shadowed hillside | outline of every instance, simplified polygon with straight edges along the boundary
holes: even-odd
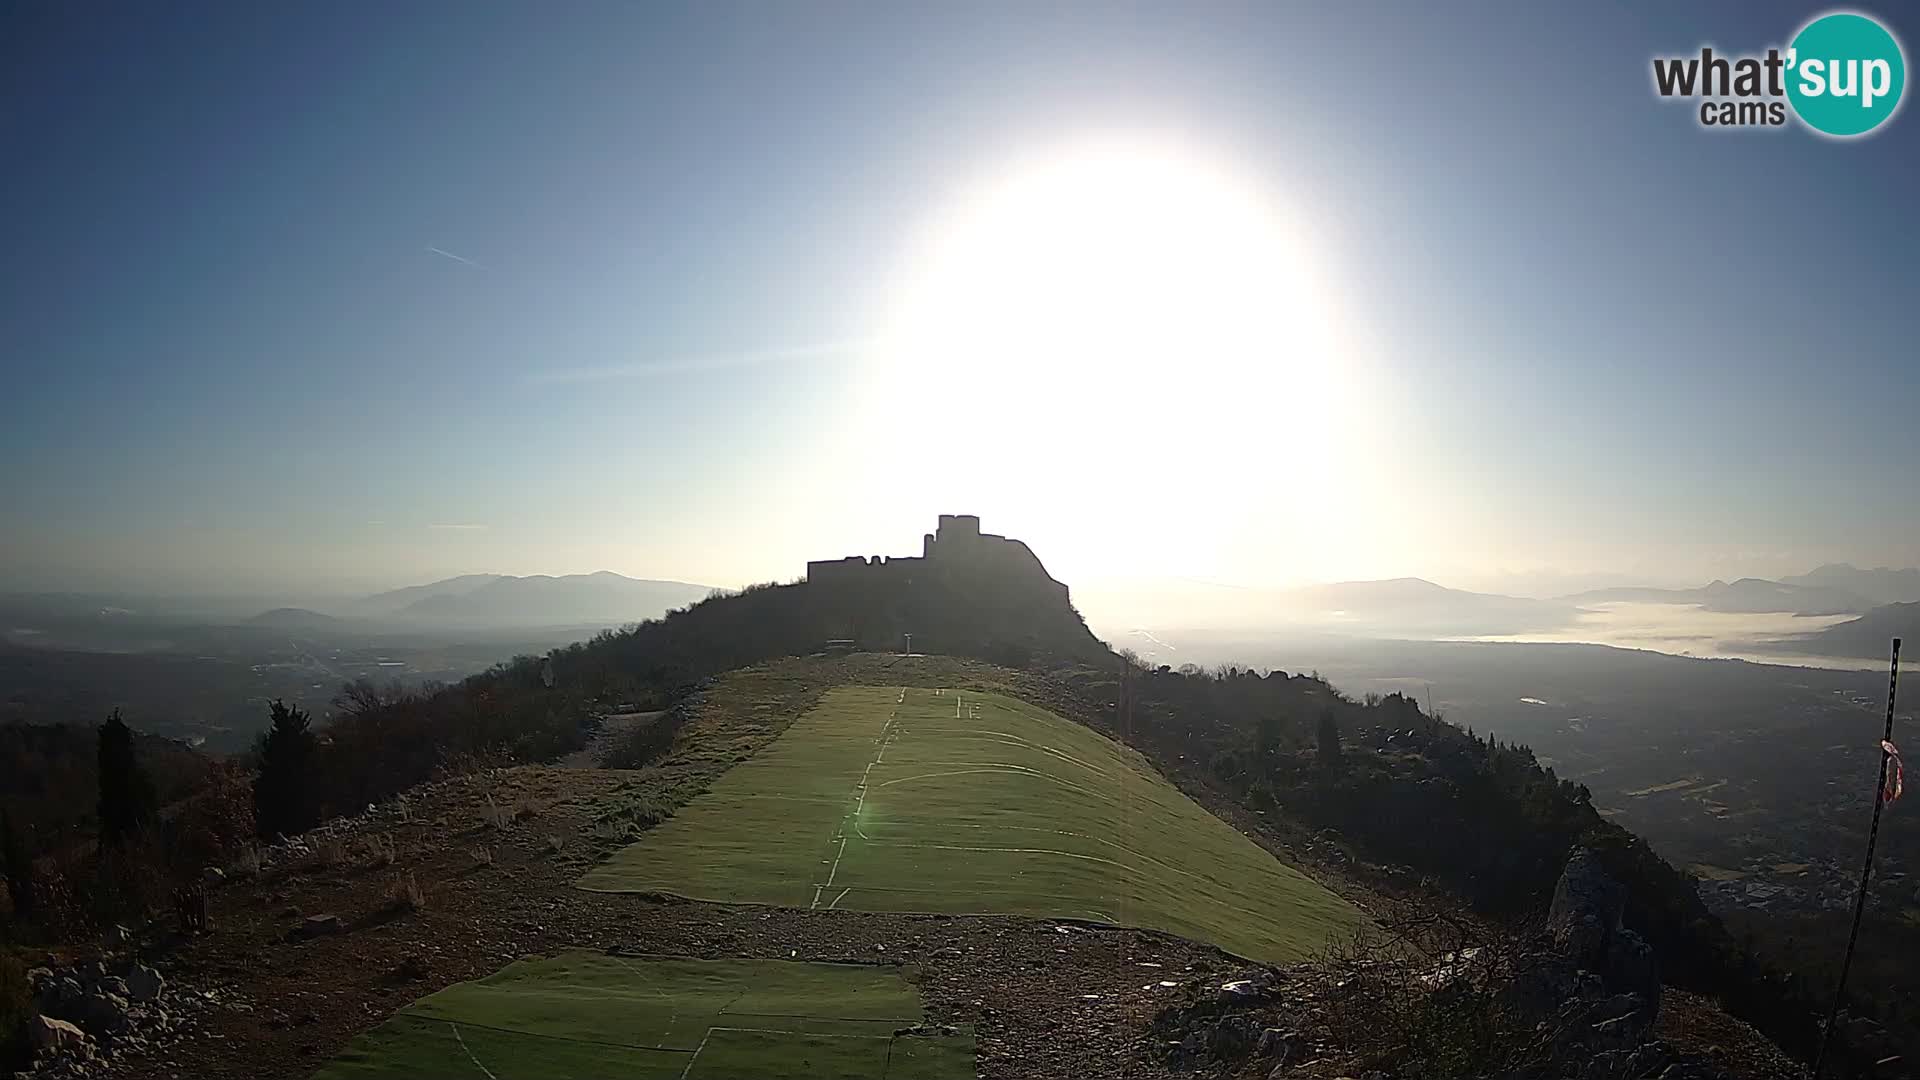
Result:
[[[1000,665],[1004,688],[1035,705],[1102,730],[1137,749],[1197,802],[1271,844],[1296,842],[1325,869],[1408,884],[1385,867],[1404,867],[1496,920],[1523,919],[1545,904],[1571,851],[1584,846],[1626,890],[1625,924],[1651,943],[1671,984],[1720,996],[1792,1052],[1809,1052],[1818,1007],[1811,984],[1767,974],[1700,902],[1692,882],[1631,833],[1599,816],[1585,787],[1559,779],[1525,747],[1496,743],[1445,723],[1399,695],[1354,702],[1318,677],[1226,667],[1210,672],[1141,664],[1095,640],[1057,583],[1028,551],[1025,556],[914,566],[914,560],[867,561],[806,581],[715,596],[657,619],[538,657],[521,657],[444,689],[410,692],[357,684],[343,693],[307,774],[315,815],[353,813],[440,774],[483,764],[548,761],[581,748],[602,715],[617,708],[670,708],[615,752],[624,768],[647,766],[672,750],[699,686],[724,673],[773,659],[852,649],[895,654],[910,633],[914,651],[980,658]]]

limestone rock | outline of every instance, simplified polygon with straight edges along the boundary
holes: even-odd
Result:
[[[143,964],[136,964],[129,971],[124,980],[130,1000],[137,1002],[149,1002],[159,997],[164,988],[165,980],[154,968]]]
[[[80,1046],[88,1041],[88,1037],[84,1031],[68,1021],[36,1014],[28,1020],[27,1028],[30,1042],[37,1052],[56,1052]]]

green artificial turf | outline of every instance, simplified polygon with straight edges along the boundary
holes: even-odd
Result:
[[[1343,900],[1273,857],[1172,787],[1135,753],[1086,728],[1012,698],[966,691],[843,686],[835,690],[755,757],[735,767],[678,813],[581,879],[589,890],[665,892],[703,900],[854,910],[1016,914],[1077,918],[1170,931],[1264,962],[1297,961],[1365,920]]]
[[[485,979],[454,985],[416,1002],[352,1043],[315,1080],[436,1077],[508,1080],[626,1077],[636,1080],[777,1080],[820,1077],[832,1080],[969,1080],[974,1076],[972,1035],[900,1034],[924,1021],[917,993],[894,969],[770,960],[638,958],[571,952],[551,959],[520,961]]]

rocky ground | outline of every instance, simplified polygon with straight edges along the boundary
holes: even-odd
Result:
[[[238,1078],[306,1076],[369,1027],[428,992],[489,973],[519,957],[584,947],[636,954],[767,957],[900,964],[921,987],[933,1021],[974,1026],[981,1078],[1342,1077],[1413,1080],[1403,1052],[1354,1035],[1355,989],[1389,967],[1355,968],[1351,957],[1287,970],[1261,969],[1211,948],[1156,933],[1030,919],[897,915],[707,904],[662,897],[585,893],[571,887],[582,871],[771,739],[826,686],[872,673],[794,667],[716,684],[668,758],[640,771],[524,767],[451,778],[269,849],[207,878],[206,928],[183,932],[172,914],[106,943],[95,955],[61,955],[33,975],[45,1050],[30,1077]],[[1796,1075],[1763,1040],[1701,1000],[1666,991],[1656,1029],[1636,1020],[1631,1038],[1569,1044],[1565,1076],[1786,1077]],[[1591,1004],[1640,993],[1624,1010],[1651,1020],[1646,984],[1617,988],[1571,978],[1544,1010],[1580,997],[1580,1022],[1592,1028]],[[1433,963],[1396,959],[1391,985],[1429,985]],[[1616,1072],[1581,1072],[1598,1050],[1615,1051]]]

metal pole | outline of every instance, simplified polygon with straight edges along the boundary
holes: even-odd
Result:
[[[1840,973],[1813,1068],[1813,1080],[1820,1080],[1851,965],[1866,903],[1875,847],[1885,801],[1886,779],[1891,756],[1883,747],[1873,814],[1852,923]],[[1893,642],[1883,741],[1890,743],[1893,729],[1901,639],[1894,637]]]

